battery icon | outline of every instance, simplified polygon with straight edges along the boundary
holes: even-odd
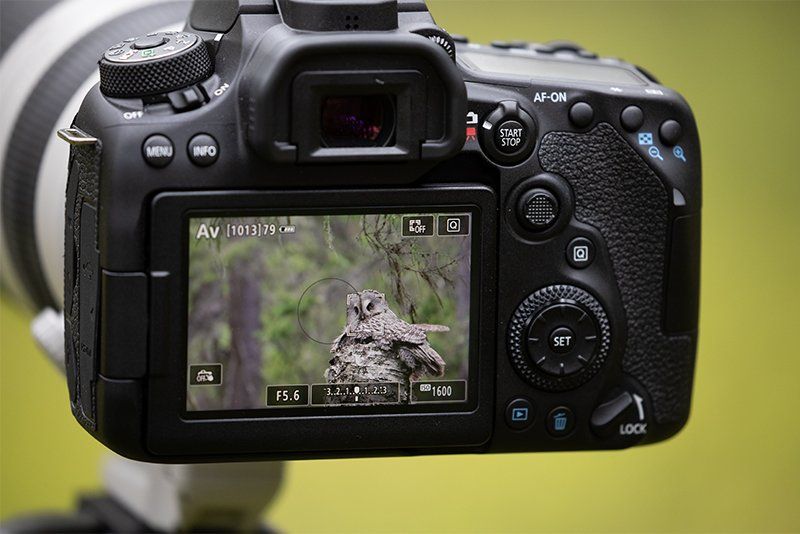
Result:
[[[294,225],[283,225],[279,227],[279,233],[282,234],[294,234],[296,231],[296,226]]]

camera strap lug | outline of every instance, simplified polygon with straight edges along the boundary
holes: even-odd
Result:
[[[73,146],[78,146],[83,145],[94,144],[98,142],[98,139],[75,127],[59,129],[57,132],[58,137]]]

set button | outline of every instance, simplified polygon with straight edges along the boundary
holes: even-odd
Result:
[[[533,364],[545,373],[556,376],[565,376],[579,372],[594,359],[598,341],[598,333],[595,323],[583,309],[573,304],[555,304],[542,311],[531,322],[527,332],[527,352]]]
[[[562,354],[570,352],[573,348],[575,344],[575,333],[568,327],[562,326],[554,329],[549,336],[549,342],[550,350],[558,354]]]

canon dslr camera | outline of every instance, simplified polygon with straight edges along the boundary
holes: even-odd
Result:
[[[122,39],[100,58],[101,81],[86,97],[72,127],[59,133],[72,144],[67,199],[65,270],[66,357],[71,405],[76,418],[95,438],[126,457],[160,462],[179,462],[437,453],[610,449],[663,440],[678,432],[688,419],[697,338],[701,186],[699,140],[691,111],[683,99],[636,65],[598,56],[570,43],[474,45],[437,27],[422,1],[399,0],[197,1],[185,28]]]

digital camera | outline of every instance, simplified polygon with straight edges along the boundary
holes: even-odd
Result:
[[[683,427],[689,415],[698,321],[701,183],[699,139],[691,110],[683,99],[643,69],[566,42],[473,44],[436,26],[423,1],[408,0],[196,1],[183,31],[159,31],[114,42],[99,60],[101,80],[87,95],[71,127],[59,133],[71,146],[66,212],[65,287],[66,364],[72,413],[92,435],[119,454],[156,463],[451,453],[613,449],[665,440]]]

